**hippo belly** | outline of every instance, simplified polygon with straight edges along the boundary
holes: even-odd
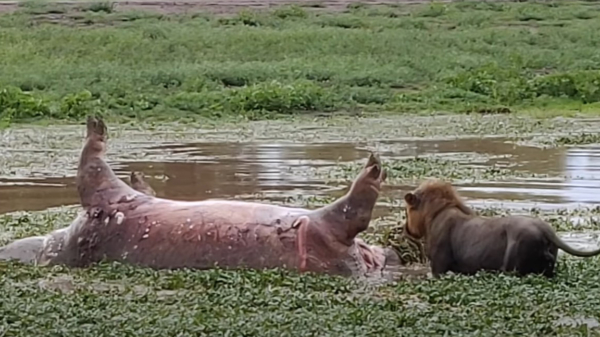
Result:
[[[74,254],[82,256],[84,264],[101,260],[120,261],[138,265],[156,268],[193,268],[202,269],[214,267],[233,268],[246,267],[259,269],[281,267],[296,269],[299,262],[297,236],[297,229],[292,226],[299,216],[309,214],[309,210],[235,201],[215,200],[195,202],[184,202],[155,198],[149,200],[143,196],[139,196],[140,200],[133,200],[129,203],[117,204],[113,207],[108,206],[99,213],[97,218],[90,218],[91,223],[71,239],[77,241]]]

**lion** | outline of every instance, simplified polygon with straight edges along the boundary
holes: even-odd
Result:
[[[471,275],[481,271],[491,271],[509,273],[515,273],[519,276],[530,274],[540,274],[550,278],[554,277],[558,248],[572,255],[582,257],[590,257],[600,254],[600,249],[587,252],[574,249],[561,240],[548,223],[538,218],[527,216],[510,216],[490,218],[479,216],[462,201],[451,184],[438,179],[431,179],[422,183],[416,190],[405,194],[404,198],[406,205],[407,218],[404,233],[415,239],[424,239],[426,246],[426,254],[430,261],[432,275],[436,277],[449,271],[459,274]]]

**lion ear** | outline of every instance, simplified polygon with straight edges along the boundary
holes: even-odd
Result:
[[[404,199],[407,204],[411,206],[412,206],[416,205],[417,201],[417,196],[414,194],[410,192],[406,194],[405,193]]]

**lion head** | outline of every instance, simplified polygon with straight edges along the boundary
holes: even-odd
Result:
[[[474,214],[472,210],[465,205],[456,192],[450,183],[435,179],[431,179],[422,183],[416,190],[405,194],[404,198],[406,205],[406,218],[405,233],[409,236],[418,239],[425,237],[432,222],[439,213],[454,206],[464,213],[470,215]]]

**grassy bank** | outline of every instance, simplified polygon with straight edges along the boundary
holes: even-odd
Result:
[[[449,112],[599,112],[600,59],[598,55],[600,5],[593,3],[464,3],[369,7],[358,4],[349,5],[344,13],[317,12],[298,6],[283,7],[267,13],[241,12],[227,16],[213,16],[206,14],[167,15],[148,12],[117,12],[109,5],[83,5],[78,9],[66,9],[56,5],[23,4],[16,13],[0,15],[1,36],[0,118],[5,122],[45,118],[78,120],[90,110],[119,118],[166,118],[240,116],[256,119],[297,112],[362,111],[399,113],[444,111]]]

